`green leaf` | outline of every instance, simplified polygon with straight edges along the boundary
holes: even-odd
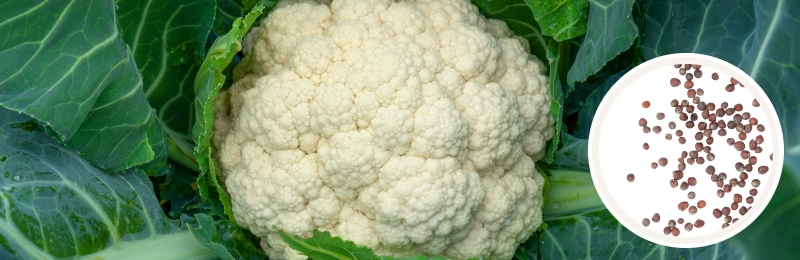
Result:
[[[229,221],[225,220],[215,221],[212,216],[205,214],[197,214],[192,217],[188,215],[183,215],[182,218],[198,241],[214,252],[224,260],[244,259],[261,260],[266,259],[266,255],[258,244],[254,244],[236,225]]]
[[[200,194],[203,199],[221,203],[230,219],[235,223],[231,207],[230,199],[217,179],[211,155],[211,144],[212,128],[214,120],[213,103],[226,78],[222,72],[229,64],[237,52],[241,50],[241,43],[242,39],[256,19],[261,15],[264,7],[258,4],[243,20],[240,18],[233,22],[233,27],[228,33],[217,38],[210,49],[200,69],[194,82],[194,90],[196,94],[195,103],[197,120],[193,129],[193,138],[195,145],[194,152],[200,168],[201,174],[197,182]]]
[[[644,18],[643,35],[639,48],[646,59],[650,59],[667,54],[678,53],[700,53],[713,56],[734,64],[738,64],[744,56],[752,42],[752,38],[755,25],[754,5],[753,1],[739,0],[672,0],[668,1],[654,0],[646,0],[642,2],[644,10]]]
[[[604,65],[619,54],[628,49],[633,43],[638,34],[638,29],[632,18],[632,11],[634,0],[590,0],[590,7],[587,31],[574,62],[567,75],[567,85],[573,85],[577,82],[581,82],[586,80],[590,76],[601,70]]]
[[[569,58],[568,54],[570,49],[570,43],[557,43],[554,41],[550,41],[546,55],[550,64],[549,79],[549,88],[551,99],[551,112],[554,122],[554,134],[553,138],[548,145],[545,161],[547,163],[552,163],[554,153],[558,148],[561,137],[561,133],[563,132],[562,125],[564,99],[561,76],[564,72],[565,64]]]
[[[178,0],[147,1],[131,0],[116,0],[119,14],[118,18],[123,38],[130,48],[143,79],[143,88],[145,95],[151,106],[155,108],[157,116],[163,123],[164,131],[168,134],[171,145],[178,147],[182,153],[173,153],[173,157],[180,156],[193,158],[191,130],[194,123],[194,100],[193,80],[203,60],[206,42],[214,17],[216,2],[212,0],[186,1]]]
[[[548,169],[553,170],[553,169],[566,170],[575,170],[589,172],[588,147],[588,143],[587,139],[577,138],[569,134],[562,134],[563,140],[563,147],[555,152],[553,163],[548,165]]]
[[[185,213],[186,209],[189,205],[198,203],[200,202],[200,198],[195,181],[197,180],[199,173],[193,171],[176,163],[172,163],[168,172],[166,175],[166,179],[163,184],[160,185],[160,194],[159,199],[170,202],[170,208],[167,214],[172,218],[176,219],[180,217],[182,213]]]
[[[586,32],[586,22],[589,6],[588,0],[558,0],[554,1],[532,0],[524,0],[533,12],[534,17],[542,29],[542,34],[550,37],[559,42],[564,41],[582,35]]]
[[[630,70],[630,67],[607,78],[602,85],[590,94],[583,105],[578,117],[578,125],[574,133],[575,137],[585,139],[589,138],[590,129],[596,112],[605,95],[622,76]]]
[[[548,60],[546,54],[548,47],[549,37],[542,35],[539,25],[534,18],[532,14],[532,10],[527,5],[524,0],[472,0],[473,3],[478,6],[482,14],[486,17],[499,20],[505,22],[512,31],[517,35],[528,40],[531,49],[531,53],[542,61]]]
[[[263,12],[265,14],[270,12],[275,6],[279,0],[217,0],[218,5],[216,15],[214,22],[213,30],[216,34],[221,35],[226,33],[231,30],[233,22],[238,18],[243,17],[247,14],[248,10],[250,10],[254,7],[259,4],[263,5],[265,8]]]
[[[543,232],[527,241],[523,246],[530,255],[540,253],[542,259],[694,259],[728,259],[743,258],[734,245],[725,242],[705,247],[689,249],[673,248],[658,245],[639,237],[628,230],[617,221],[609,211],[602,209],[602,210],[585,213],[548,221],[548,226]]]
[[[164,142],[164,134],[157,124],[142,90],[142,80],[118,29],[114,2],[110,0],[70,1],[35,1],[13,0],[0,7],[0,33],[4,39],[0,44],[0,91],[0,106],[24,113],[47,125],[64,143],[94,165],[112,171],[119,171],[149,162],[162,153],[157,145]]]
[[[287,233],[282,230],[278,230],[280,236],[291,248],[313,259],[331,259],[340,260],[363,259],[379,259],[370,248],[357,245],[351,241],[344,240],[337,237],[332,237],[328,231],[323,232],[315,229],[311,237],[305,238]]]
[[[110,173],[94,167],[74,152],[63,146],[44,132],[44,128],[29,117],[0,107],[0,172],[4,172],[0,178],[0,259],[48,259],[87,256],[91,259],[117,259],[135,254],[143,259],[162,258],[167,254],[175,259],[207,258],[215,255],[193,239],[189,232],[179,228],[178,223],[167,218],[160,208],[147,175],[135,168],[115,173]]]

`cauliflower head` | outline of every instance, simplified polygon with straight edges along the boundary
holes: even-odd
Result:
[[[337,236],[374,249],[377,254],[401,257],[422,254],[454,258],[510,259],[518,245],[529,237],[543,221],[541,213],[543,178],[536,170],[533,163],[544,156],[546,142],[554,136],[545,64],[529,53],[528,41],[513,34],[503,22],[482,17],[469,0],[430,0],[408,1],[374,0],[284,0],[244,38],[243,50],[246,55],[234,71],[234,85],[215,100],[214,151],[217,170],[232,200],[235,219],[262,239],[261,244],[271,259],[306,259],[283,242],[272,226],[306,237],[315,229],[326,230]]]

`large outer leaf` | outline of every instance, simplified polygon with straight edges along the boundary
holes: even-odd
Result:
[[[41,1],[13,0],[3,4],[0,10],[0,35],[4,36],[0,44],[0,106],[27,114],[44,123],[54,131],[58,137],[91,163],[107,170],[119,171],[154,160],[164,161],[166,156],[163,132],[155,120],[142,90],[142,80],[122,39],[116,23],[115,6],[113,0],[83,0]]]
[[[182,218],[187,225],[194,236],[208,248],[225,260],[243,259],[260,260],[266,259],[266,256],[261,247],[257,244],[250,243],[246,234],[233,223],[227,220],[215,221],[212,216],[205,214],[195,214],[193,217],[188,215],[183,215]]]
[[[548,45],[548,49],[546,54],[550,65],[549,78],[549,90],[551,98],[551,114],[554,120],[554,135],[552,140],[548,143],[547,152],[544,161],[547,163],[552,163],[554,154],[558,148],[563,130],[562,124],[564,99],[561,76],[564,72],[569,56],[565,54],[569,52],[569,43],[558,43],[552,40]]]
[[[540,27],[532,15],[532,11],[525,2],[524,0],[472,0],[473,3],[478,6],[482,14],[489,18],[500,20],[506,23],[515,34],[528,40],[531,48],[531,53],[542,61],[547,61],[546,53],[550,39],[546,36],[542,35]]]
[[[557,41],[564,41],[582,35],[586,32],[586,20],[588,13],[588,0],[558,0],[554,1],[546,0],[524,0],[533,12],[535,18],[542,30],[542,34],[552,37]]]
[[[589,139],[590,128],[595,115],[596,111],[605,95],[616,82],[630,70],[630,67],[607,78],[600,87],[594,90],[587,98],[579,113],[577,130],[576,128],[574,135],[578,138]]]
[[[298,236],[289,234],[279,229],[279,233],[282,239],[293,249],[298,251],[304,255],[308,256],[314,259],[356,260],[363,259],[376,259],[378,258],[370,248],[357,245],[353,242],[336,237],[332,237],[328,231],[323,232],[315,229],[312,236],[304,239]]]
[[[258,4],[265,6],[263,13],[269,13],[275,6],[279,0],[217,0],[218,4],[217,9],[217,14],[214,23],[213,31],[217,34],[220,35],[227,33],[232,27],[233,22],[238,18],[246,16],[248,11]]]
[[[753,32],[755,27],[754,5],[752,0],[644,0],[641,4],[644,9],[644,23],[643,34],[639,48],[646,59],[650,59],[660,56],[673,53],[700,53],[714,56],[734,64],[738,64],[752,43]]]
[[[590,7],[587,32],[573,64],[567,75],[567,84],[572,85],[576,82],[581,82],[597,72],[609,61],[630,47],[638,34],[638,29],[632,18],[632,11],[634,0],[590,0]]]
[[[158,117],[163,123],[163,127],[170,139],[184,154],[193,159],[191,132],[194,121],[194,100],[193,81],[203,59],[205,43],[213,21],[216,5],[214,0],[162,0],[158,1],[116,0],[118,6],[119,20],[124,41],[129,45],[142,76],[145,95],[151,106],[155,108]],[[172,159],[183,159],[187,156],[179,158]]]
[[[169,250],[170,257],[180,258],[209,257],[214,255],[194,239],[188,231],[178,229],[177,223],[168,219],[160,209],[148,177],[143,172],[133,169],[115,173],[109,173],[91,166],[76,153],[69,150],[44,133],[42,128],[31,118],[0,107],[0,170],[3,174],[0,180],[0,259],[20,258],[39,259],[66,258],[83,255],[103,256],[111,259],[136,254],[146,260],[154,252],[165,253],[164,249]]]

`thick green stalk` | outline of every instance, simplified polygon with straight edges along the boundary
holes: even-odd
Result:
[[[97,260],[140,259],[157,260],[193,260],[220,259],[215,253],[196,240],[189,230],[183,230],[176,233],[156,236],[148,239],[129,241],[123,241],[111,247],[93,254],[79,257],[76,259]]]
[[[590,172],[567,170],[551,170],[548,171],[551,175],[547,177],[550,185],[546,195],[546,199],[544,205],[545,221],[549,220],[561,218],[566,216],[598,210],[605,207],[598,194],[594,186]]]

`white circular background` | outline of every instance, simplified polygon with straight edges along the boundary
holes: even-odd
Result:
[[[783,137],[775,109],[762,89],[747,74],[725,61],[709,56],[697,54],[673,54],[656,58],[639,65],[623,76],[606,94],[595,114],[590,133],[588,152],[593,181],[603,202],[612,214],[630,231],[652,242],[670,247],[691,248],[711,245],[730,238],[748,226],[765,208],[777,187],[783,162]],[[713,131],[714,142],[711,146],[716,159],[702,164],[687,165],[680,183],[691,177],[697,178],[697,184],[684,191],[679,188],[672,188],[669,184],[682,151],[693,151],[695,143],[706,140],[696,141],[697,124],[688,130],[670,105],[671,99],[686,100],[693,105],[682,83],[686,81],[673,64],[701,64],[702,77],[693,79],[695,90],[702,88],[705,92],[700,101],[716,104],[719,109],[722,102],[728,102],[731,109],[737,102],[745,107],[740,113],[748,112],[767,128],[763,133],[754,128],[744,141],[746,150],[750,150],[747,144],[759,134],[766,140],[760,145],[764,150],[760,153],[750,152],[758,159],[743,188],[736,186],[722,198],[717,197],[718,186],[704,170],[711,164],[716,168],[716,174],[727,173],[726,185],[731,178],[739,178],[739,172],[735,170],[735,162],[747,163],[733,147],[727,144],[726,139],[733,138],[739,142],[737,129],[727,129],[726,136],[720,137],[717,130]],[[738,206],[752,207],[743,217],[738,210],[731,210],[730,216],[739,220],[723,230],[724,217],[716,219],[711,211],[716,208],[730,207],[735,193],[741,194],[743,200]],[[678,210],[678,203],[685,201],[695,206],[700,199],[708,203],[694,215]],[[664,235],[663,230],[669,221],[683,218],[685,223],[676,225],[680,230],[680,236]],[[661,134],[644,133],[638,122],[640,118],[645,118],[649,127],[662,126]],[[746,203],[753,178],[761,182],[753,204]],[[683,226],[688,222],[693,223],[699,218],[705,221],[704,227],[686,231]],[[732,76],[746,87],[737,86],[734,92],[724,91]],[[668,165],[651,169],[651,163],[663,157],[668,158]],[[683,130],[686,143],[681,145],[675,130]],[[670,85],[670,78],[680,78],[682,84],[676,88]],[[770,168],[766,174],[758,174],[757,168],[764,165]],[[625,177],[630,173],[635,174],[635,182],[628,182]],[[651,219],[655,212],[660,214],[660,220],[657,224]],[[642,221],[645,217],[652,220],[648,227],[643,226]],[[725,115],[717,118],[729,122],[734,117]],[[691,190],[696,193],[696,199],[688,199],[687,195]],[[660,111],[667,116],[662,120],[657,120],[656,115]],[[648,109],[641,106],[645,99],[652,104]],[[678,126],[673,130],[669,129],[668,124],[671,120]],[[757,99],[761,107],[753,107],[752,99]],[[719,74],[719,80],[711,80],[714,72]],[[698,117],[697,123],[705,121],[696,109]],[[672,140],[665,140],[667,132],[673,135]],[[642,146],[647,141],[650,150],[644,150]],[[699,156],[706,158],[706,153],[700,151]],[[773,161],[768,158],[774,152]]]

